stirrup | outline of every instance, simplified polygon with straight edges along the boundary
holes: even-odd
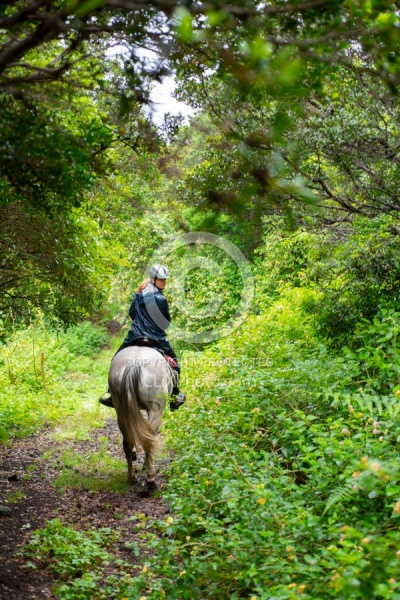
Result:
[[[100,397],[99,401],[101,404],[105,406],[114,408],[111,395],[106,396],[106,394],[104,394]]]

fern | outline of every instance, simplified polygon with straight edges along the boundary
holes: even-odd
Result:
[[[354,491],[353,487],[354,481],[350,480],[343,485],[333,491],[329,497],[326,504],[323,514],[330,510],[331,507],[339,503],[341,504],[349,500],[354,495]]]
[[[368,394],[358,395],[352,395],[346,394],[344,397],[345,401],[348,406],[353,405],[353,407],[364,412],[368,412],[372,417],[377,415],[381,416],[386,413],[390,418],[398,415],[400,411],[400,402],[396,397],[388,396],[366,395]]]

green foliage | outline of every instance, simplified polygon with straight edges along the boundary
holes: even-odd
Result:
[[[0,309],[2,318],[29,320],[29,311],[38,306],[67,323],[75,321],[93,307],[101,296],[100,283],[103,279],[94,260],[95,249],[91,239],[99,235],[97,222],[86,215],[83,208],[87,194],[106,165],[106,159],[97,151],[102,147],[106,148],[111,142],[112,131],[107,120],[81,92],[67,100],[55,92],[47,96],[42,94],[39,102],[16,99],[6,95],[0,95],[3,116],[0,127],[0,215],[2,225],[0,244],[4,251],[0,280]]]
[[[55,488],[62,490],[69,488],[80,488],[92,490],[104,490],[119,493],[125,492],[129,489],[129,485],[126,475],[126,458],[116,459],[107,452],[107,440],[104,440],[96,452],[89,452],[85,454],[71,450],[67,450],[58,458],[60,462],[59,469],[59,474],[55,482]]]
[[[360,214],[370,217],[398,213],[398,170],[394,165],[397,158],[398,120],[398,104],[386,85],[359,71],[363,58],[354,54],[346,68],[326,68],[322,81],[315,81],[316,64],[305,66],[302,58],[299,62],[303,72],[300,85],[295,78],[285,87],[274,81],[296,59],[285,49],[279,62],[279,50],[275,50],[257,34],[253,44],[245,43],[243,47],[248,61],[252,49],[262,48],[267,56],[261,65],[254,65],[254,79],[251,86],[247,81],[241,86],[216,69],[211,73],[204,57],[204,74],[194,62],[186,61],[181,66],[180,98],[195,106],[202,106],[212,123],[213,129],[204,130],[204,147],[197,153],[198,162],[184,173],[185,177],[181,185],[183,197],[199,206],[207,206],[236,214],[245,222],[249,221],[258,234],[260,221],[264,214],[278,214],[285,217],[292,226],[309,221],[338,230],[343,240],[343,223]],[[192,124],[201,130],[205,116]],[[267,80],[262,86],[257,86],[257,80],[265,76]]]
[[[353,230],[346,241],[331,248],[330,255],[326,254],[323,259],[310,264],[306,278],[317,286],[322,293],[320,298],[310,310],[314,310],[317,315],[316,323],[322,335],[331,339],[336,346],[351,339],[354,331],[355,325],[363,319],[372,320],[381,308],[393,306],[394,300],[400,293],[400,264],[398,258],[400,246],[400,238],[391,219],[383,217],[371,220],[360,219],[355,221]]]
[[[62,344],[68,353],[79,358],[83,356],[91,356],[96,355],[101,347],[107,344],[107,332],[89,322],[84,322],[76,326],[72,326],[66,330],[64,334],[62,334]]]
[[[166,73],[166,64],[147,67],[136,48],[140,42],[157,50],[157,42],[148,40],[148,26],[160,11],[156,3],[133,17],[132,7],[105,7],[90,1],[78,8],[72,2],[66,13],[48,9],[58,24],[68,17],[68,37],[59,26],[32,40],[28,32],[41,20],[42,6],[28,13],[13,5],[4,5],[2,48],[16,34],[22,41],[27,34],[29,44],[1,55],[3,121],[0,128],[0,183],[2,235],[0,243],[6,250],[0,283],[0,308],[3,318],[29,320],[29,312],[35,305],[67,323],[78,321],[108,296],[115,270],[126,291],[132,244],[137,247],[141,268],[158,240],[163,239],[162,226],[150,226],[155,217],[171,233],[171,220],[166,211],[174,211],[172,230],[198,227],[221,234],[229,233],[249,256],[262,238],[262,219],[265,213],[278,213],[293,225],[296,217],[302,222],[317,215],[317,192],[323,199],[330,223],[337,224],[342,211],[372,215],[397,211],[398,171],[397,167],[398,105],[379,77],[393,87],[398,79],[398,18],[390,4],[380,2],[364,7],[334,3],[323,7],[284,7],[272,4],[259,14],[258,5],[248,1],[239,9],[221,5],[208,7],[205,15],[194,14],[190,7],[179,6],[169,15],[173,45],[170,64],[178,70],[181,97],[204,111],[176,135],[174,124],[166,128],[167,145],[140,108],[148,97],[148,80]],[[114,43],[116,35],[132,49],[122,57],[104,56],[108,45]],[[84,25],[82,19],[96,19],[96,34]],[[150,231],[139,222],[144,213]],[[349,27],[357,48],[349,42]],[[76,9],[81,18],[69,18]],[[129,275],[136,277],[136,264]],[[368,29],[367,40],[361,22]]]
[[[104,389],[111,351],[95,356],[107,342],[103,330],[87,322],[61,332],[55,326],[76,321],[107,298],[110,315],[123,311],[155,250],[178,232],[203,229],[229,238],[250,258],[256,246],[257,303],[246,324],[203,354],[185,352],[182,383],[190,409],[166,417],[166,429],[175,458],[169,469],[168,500],[175,516],[144,526],[143,539],[152,550],[140,576],[129,583],[122,564],[115,579],[102,574],[111,563],[109,530],[78,532],[55,520],[35,535],[26,552],[38,566],[48,566],[61,577],[55,593],[61,598],[254,598],[261,600],[276,598],[399,598],[400,496],[398,459],[400,378],[399,313],[394,301],[399,295],[398,161],[399,107],[393,94],[399,82],[399,17],[392,2],[258,3],[170,6],[114,6],[90,0],[79,4],[22,6],[6,1],[1,16],[0,60],[2,121],[0,127],[0,205],[1,237],[0,313],[4,343],[0,350],[0,438],[23,436],[62,421],[55,433],[60,437],[85,437],[89,426],[100,422],[99,390]],[[228,321],[239,304],[241,283],[237,267],[219,249],[202,247],[203,260],[196,264],[193,248],[167,256],[173,274],[186,273],[185,288],[174,278],[166,292],[176,326],[199,333]],[[204,112],[177,133],[177,122],[166,123],[164,143],[141,109],[148,96],[147,82],[167,72],[164,58],[153,68],[141,63],[139,44],[164,52],[166,40],[180,81],[178,95]],[[84,457],[65,451],[57,485],[125,490],[123,463],[93,452]],[[14,330],[15,321],[28,323],[39,306],[51,324]],[[104,58],[115,39],[132,50],[121,58]],[[218,312],[206,312],[213,301],[221,303]],[[211,260],[219,268],[206,271]]]
[[[186,352],[183,358],[182,388],[188,395],[188,408],[165,416],[164,426],[174,458],[168,470],[169,484],[166,499],[174,512],[164,520],[146,523],[141,539],[153,553],[145,556],[142,572],[132,581],[122,577],[111,579],[101,575],[106,562],[83,567],[82,573],[63,574],[67,581],[59,583],[56,591],[60,598],[183,598],[325,598],[395,598],[400,595],[398,583],[400,493],[397,449],[400,438],[399,413],[400,379],[399,312],[391,307],[378,308],[391,298],[397,279],[395,260],[397,238],[390,233],[391,220],[378,219],[369,223],[359,220],[350,239],[341,245],[327,234],[318,235],[303,231],[278,233],[270,226],[256,260],[257,300],[254,312],[239,329],[202,353]],[[106,380],[109,355],[95,371],[93,356],[104,340],[99,330],[86,322],[55,337],[52,332],[27,330],[13,337],[17,350],[7,347],[3,376],[16,379],[12,385],[32,393],[24,393],[24,405],[29,411],[31,398],[44,398],[53,388],[59,396],[68,387],[84,397]],[[382,261],[378,272],[388,273],[374,289],[379,297],[372,320],[363,320],[346,328],[348,345],[332,352],[321,334],[322,297],[328,298],[341,277],[349,313],[354,302],[362,302],[360,281],[364,278],[366,296],[377,281],[371,267],[363,269],[363,254],[368,258],[373,246]],[[93,453],[84,458],[73,452],[64,453],[58,487],[74,486],[105,490],[115,486],[124,492],[124,464]],[[206,259],[216,260],[225,278],[208,273],[200,278],[189,272],[186,292],[190,303],[201,312],[212,294],[223,290],[232,306],[237,302],[237,274],[218,252],[203,250]],[[154,247],[174,232],[174,220],[164,214],[155,222],[149,209],[121,231],[128,237],[132,223],[137,223],[138,243],[132,253],[134,278],[122,271],[120,277],[128,291]],[[192,253],[176,252],[171,258],[172,272],[179,273],[194,265]],[[160,182],[140,189],[150,203]],[[41,352],[49,353],[49,374],[39,369]],[[55,415],[78,414],[66,400]],[[31,373],[22,363],[33,345]],[[197,216],[189,209],[184,218],[194,225]],[[58,533],[52,530],[48,537],[55,546]],[[177,292],[172,284],[169,293],[176,302]],[[81,540],[70,541],[71,548],[80,546]],[[87,374],[97,372],[89,386]],[[183,328],[192,325],[181,316]],[[53,421],[50,410],[43,421]],[[347,268],[339,270],[345,256]],[[26,431],[33,421],[29,413]]]
[[[316,261],[321,262],[329,256],[330,249],[322,235],[304,230],[288,231],[283,221],[275,218],[267,221],[263,242],[255,252],[255,273],[258,293],[256,298],[261,309],[269,300],[278,298],[280,291],[284,290],[286,286],[293,287],[302,287],[307,281],[307,277],[309,270],[314,268]],[[317,302],[318,294],[308,299],[311,304]]]
[[[197,333],[197,338],[201,344],[201,334],[224,326],[235,314],[239,306],[244,287],[240,271],[234,260],[229,256],[225,250],[205,243],[200,243],[193,246],[187,246],[180,251],[173,252],[168,258],[168,265],[175,276],[165,294],[171,297],[171,313],[173,324],[181,329],[183,337],[186,333]]]
[[[353,351],[346,347],[342,348],[343,359],[351,379],[346,380],[358,383],[365,394],[379,394],[387,397],[395,390],[400,389],[400,341],[399,337],[400,327],[400,313],[392,309],[383,309],[374,319],[372,323],[365,320],[356,327],[354,338],[352,346]]]
[[[121,68],[117,59],[106,59],[100,73],[96,66],[96,58],[87,56],[87,73],[78,70],[76,87],[67,94],[62,85],[56,85],[50,90],[36,89],[29,98],[0,94],[3,118],[0,125],[0,216],[2,225],[0,239],[2,253],[0,281],[0,318],[28,323],[30,314],[38,307],[48,315],[69,324],[86,317],[103,302],[109,291],[113,273],[124,263],[122,256],[127,253],[126,223],[132,220],[132,203],[141,204],[141,211],[146,208],[146,193],[141,191],[132,169],[139,162],[142,168],[142,188],[149,170],[143,166],[149,154],[157,151],[161,142],[159,136],[138,105],[130,106],[123,116],[119,113],[118,99],[104,93],[102,85],[106,81],[122,85]],[[87,93],[86,87],[93,88],[93,93]],[[107,76],[102,72],[107,65]]]
[[[6,500],[8,504],[18,503],[26,497],[25,493],[20,490],[16,490],[8,494]]]
[[[313,322],[317,332],[333,346],[339,348],[345,343],[351,346],[357,345],[356,325],[365,320],[370,321],[383,310],[395,310],[395,298],[400,294],[400,265],[398,258],[400,243],[395,220],[385,215],[374,219],[356,218],[344,240],[339,239],[331,232],[306,228],[288,232],[281,219],[267,218],[263,244],[255,252],[255,273],[258,284],[257,310],[263,310],[270,301],[285,293],[286,287],[308,287],[316,292],[305,299],[303,307],[313,316]]]
[[[312,320],[301,308],[314,293],[302,288],[286,289],[264,314],[250,317],[238,332],[202,354],[186,353],[184,386],[189,396],[188,409],[168,419],[165,425],[174,459],[170,466],[167,497],[174,515],[154,524],[159,530],[158,536],[150,533],[146,536],[155,556],[146,558],[144,574],[133,583],[127,597],[170,598],[282,598],[396,598],[400,593],[397,581],[400,541],[397,524],[400,512],[400,494],[397,449],[400,431],[394,400],[399,396],[395,365],[384,379],[385,365],[376,366],[369,396],[354,377],[354,364],[345,355],[333,357],[315,335]],[[393,313],[360,331],[359,345],[372,342],[372,335],[390,341],[397,326]],[[391,356],[391,364],[398,364],[400,353],[396,345]]]
[[[96,400],[106,385],[110,353],[105,353],[98,359],[96,355],[105,343],[107,335],[106,331],[90,323],[84,323],[70,328],[66,331],[57,331],[36,323],[24,330],[16,331],[0,349],[0,386],[2,397],[0,413],[0,434],[3,441],[12,436],[23,437],[38,430],[44,426],[55,424],[62,418],[71,417],[76,435],[90,424],[98,423],[100,415]]]
[[[84,115],[77,116],[72,103],[66,113],[56,112],[45,106],[27,106],[22,102],[17,102],[6,96],[2,96],[2,122],[0,130],[0,144],[4,149],[1,155],[0,166],[0,177],[9,185],[0,199],[2,206],[14,200],[22,199],[29,205],[50,211],[54,214],[63,213],[72,206],[80,206],[82,199],[82,194],[93,185],[95,175],[91,152],[94,147],[107,142],[110,132],[93,113],[85,114],[85,104],[79,103]]]
[[[62,576],[81,576],[87,569],[94,569],[109,562],[109,555],[106,549],[118,536],[109,529],[98,529],[82,533],[64,525],[59,520],[55,519],[48,523],[47,527],[35,533],[25,550],[27,556],[51,566],[54,572]]]
[[[109,550],[118,538],[118,534],[107,527],[94,530],[78,531],[64,524],[57,519],[50,520],[46,527],[35,532],[30,541],[24,548],[24,554],[30,561],[30,566],[34,568],[43,567],[50,568],[58,580],[54,590],[57,598],[63,600],[90,599],[95,597],[101,599],[108,597],[108,590],[104,588],[107,583],[102,574],[102,569],[116,561]]]

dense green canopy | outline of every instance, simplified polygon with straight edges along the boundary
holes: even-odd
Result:
[[[244,1],[237,4],[112,0],[89,2],[2,2],[0,10],[0,200],[1,236],[0,307],[5,316],[10,310],[25,318],[31,307],[39,305],[68,322],[89,310],[104,295],[122,254],[129,255],[125,231],[144,210],[162,211],[161,194],[168,202],[178,228],[199,227],[224,232],[216,213],[225,213],[232,223],[227,229],[232,232],[240,225],[246,251],[251,251],[262,238],[265,215],[283,215],[292,226],[297,222],[308,228],[329,226],[347,236],[354,215],[398,214],[398,102],[400,29],[396,3],[384,1],[304,1],[260,3]],[[167,73],[176,74],[178,96],[202,113],[190,126],[179,129],[179,119],[168,118],[163,132],[155,129],[146,113],[152,83]],[[182,223],[178,213],[192,208],[198,213],[191,225]],[[113,214],[119,212],[125,224],[113,229]],[[153,199],[143,202],[143,189],[149,188]],[[100,200],[105,189],[110,190],[107,201]],[[152,175],[159,167],[162,177]]]

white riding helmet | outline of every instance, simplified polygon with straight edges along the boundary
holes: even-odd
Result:
[[[166,279],[170,277],[168,268],[163,265],[159,264],[157,264],[152,266],[149,272],[149,274],[150,278],[154,280],[154,279],[158,278],[159,279]]]

